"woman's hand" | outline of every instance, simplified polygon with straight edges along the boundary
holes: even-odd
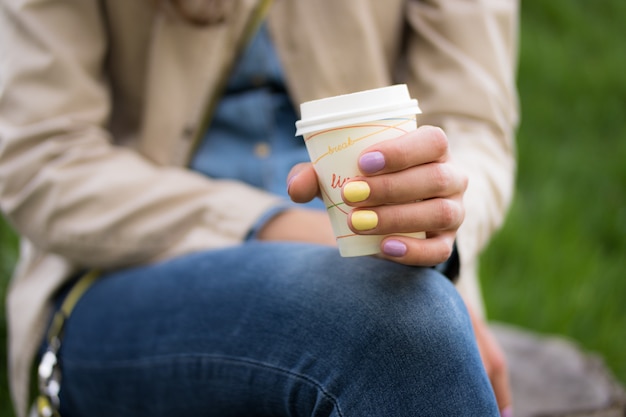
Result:
[[[463,195],[467,186],[468,179],[451,160],[447,138],[441,129],[430,126],[424,126],[400,137],[373,145],[365,150],[359,157],[359,167],[363,176],[352,178],[343,186],[342,195],[344,202],[353,208],[348,220],[350,228],[357,234],[392,234],[381,242],[381,257],[409,265],[431,266],[445,261],[451,254],[457,230],[464,219]],[[293,168],[289,176],[289,194],[294,202],[307,202],[320,193],[312,164],[299,164]],[[427,239],[419,239],[393,234],[425,231]]]

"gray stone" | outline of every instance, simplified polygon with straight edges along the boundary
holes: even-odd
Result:
[[[490,326],[503,348],[508,361],[513,396],[515,417],[626,417],[626,393],[598,356],[584,351],[574,342],[565,338],[556,336],[544,336],[512,326],[499,323],[491,323]]]

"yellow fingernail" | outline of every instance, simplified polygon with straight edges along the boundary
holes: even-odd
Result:
[[[351,223],[354,229],[359,231],[363,231],[370,230],[376,227],[378,223],[378,217],[375,211],[368,210],[359,210],[353,212],[351,216]]]
[[[370,188],[366,181],[353,181],[346,184],[343,189],[343,194],[346,201],[354,203],[360,202],[366,200],[370,195]]]

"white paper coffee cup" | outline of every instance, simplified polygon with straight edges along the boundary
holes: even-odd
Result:
[[[395,138],[416,129],[416,114],[421,113],[417,100],[410,98],[407,86],[402,84],[301,103],[301,120],[296,122],[297,136],[303,135],[311,161],[316,171],[323,199],[325,203],[337,241],[340,254],[345,257],[376,254],[380,252],[380,245],[385,235],[357,235],[348,228],[348,218],[351,208],[343,203],[341,196],[341,188],[350,178],[361,175],[358,166],[358,157],[365,148],[382,141]],[[423,238],[425,234],[420,232],[402,235]]]

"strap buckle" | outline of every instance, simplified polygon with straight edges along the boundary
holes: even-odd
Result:
[[[61,339],[66,321],[79,299],[98,277],[98,271],[93,270],[80,278],[72,288],[63,302],[60,309],[54,314],[47,337],[48,341],[48,346],[41,359],[37,370],[39,394],[37,398],[36,405],[39,416],[44,417],[60,417],[59,410],[60,404],[59,395],[61,388],[61,370],[59,366],[58,354],[61,346]]]
[[[37,410],[40,417],[60,417],[58,412],[60,404],[59,397],[61,382],[61,374],[58,361],[57,354],[60,347],[60,341],[57,337],[53,337],[50,341],[48,347],[42,357],[38,367],[38,376],[39,390],[40,394],[37,399]]]

